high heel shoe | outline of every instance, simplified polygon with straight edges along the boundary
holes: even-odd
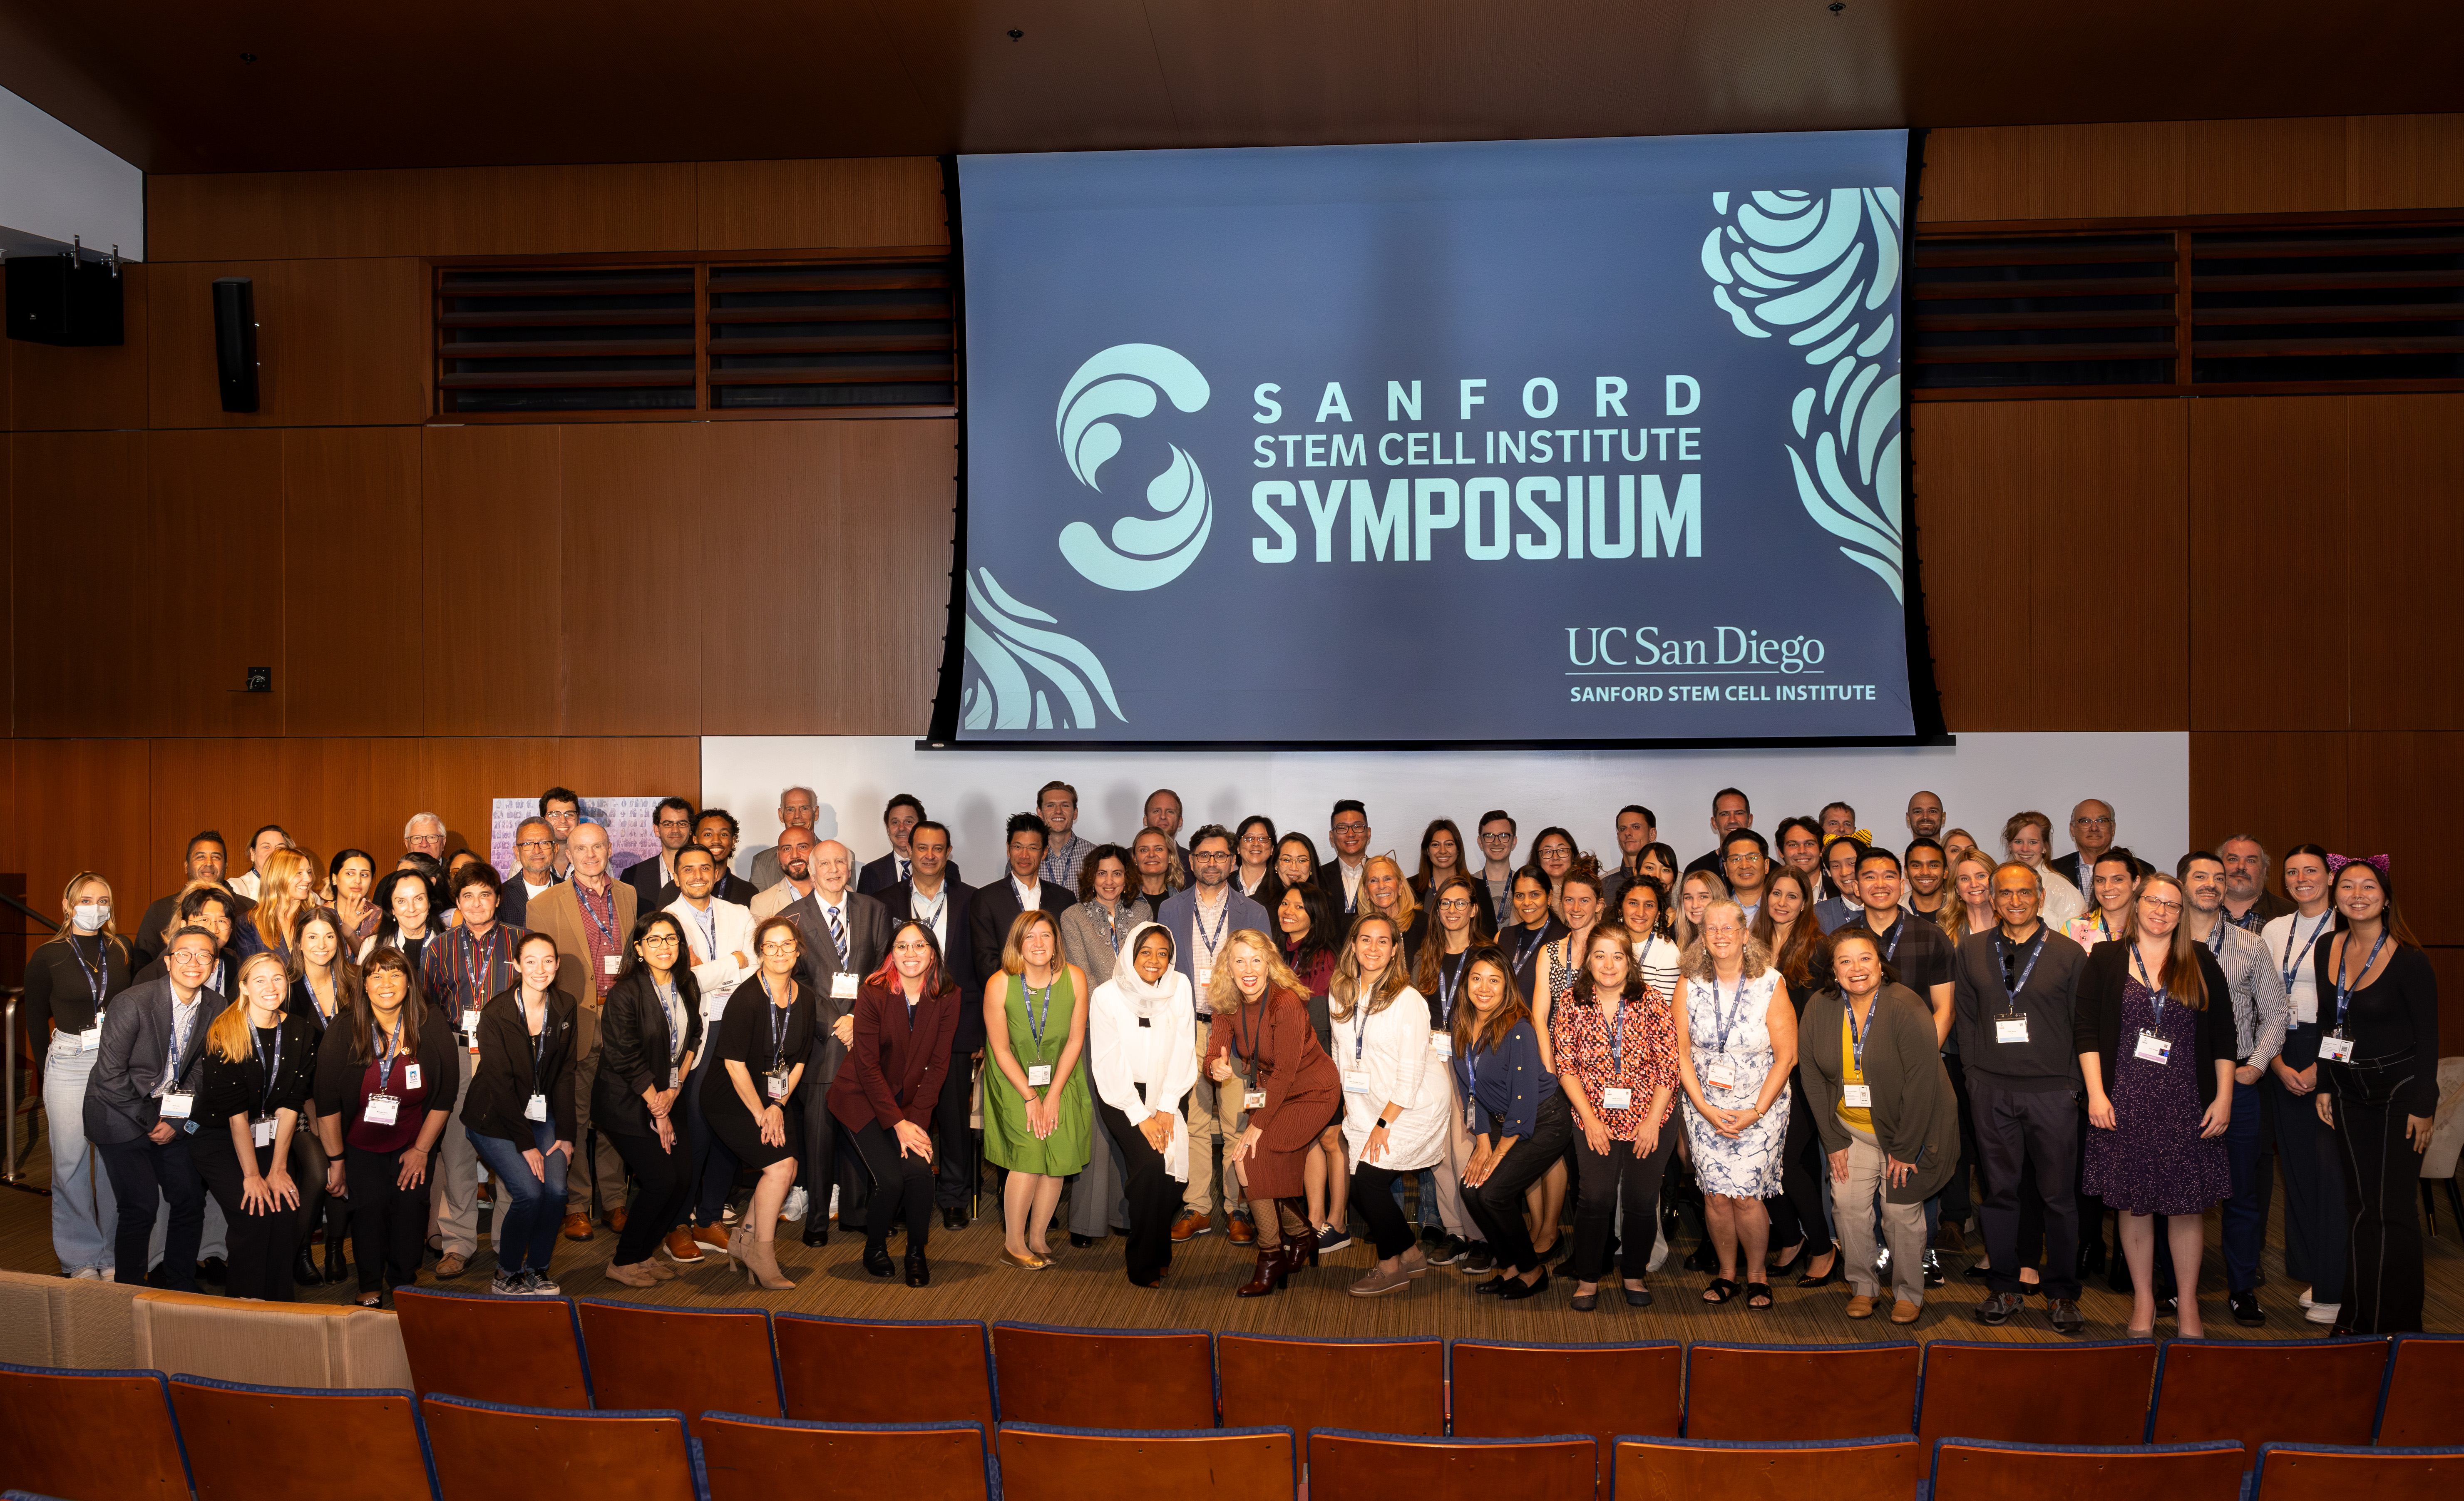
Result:
[[[1833,1266],[1824,1273],[1817,1276],[1809,1271],[1796,1279],[1795,1285],[1800,1288],[1819,1288],[1845,1281],[1844,1272],[1844,1255],[1835,1247],[1832,1252]]]
[[[1314,1268],[1319,1264],[1320,1254],[1319,1237],[1315,1225],[1310,1225],[1297,1235],[1287,1233],[1284,1240],[1285,1259],[1287,1271],[1300,1269],[1304,1267]],[[1305,1213],[1300,1216],[1306,1225],[1308,1219]]]
[[[775,1240],[748,1240],[737,1253],[737,1258],[745,1267],[749,1279],[758,1286],[772,1291],[791,1291],[797,1285],[781,1274],[775,1256]]]
[[[319,1270],[313,1247],[302,1246],[297,1251],[293,1270],[296,1284],[301,1286],[319,1286],[324,1280]]]
[[[1234,1290],[1236,1296],[1244,1298],[1267,1295],[1281,1290],[1288,1273],[1284,1248],[1280,1246],[1272,1248],[1261,1249],[1251,1281]]]

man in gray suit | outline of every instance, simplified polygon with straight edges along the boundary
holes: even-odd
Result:
[[[847,889],[852,871],[852,853],[841,843],[831,839],[815,846],[809,860],[812,889],[780,913],[795,923],[803,940],[796,980],[814,1000],[818,1028],[803,1081],[805,1149],[803,1180],[810,1197],[803,1239],[807,1247],[826,1244],[831,1186],[840,1184],[842,1222],[849,1222],[865,1189],[852,1169],[843,1175],[836,1172],[838,1128],[825,1099],[853,1039],[853,1009],[860,984],[885,959],[893,926],[888,909],[877,899]]]
[[[794,828],[811,830],[817,822],[819,809],[817,794],[810,788],[796,785],[783,791],[776,812],[782,829]],[[756,891],[766,891],[783,878],[780,855],[776,845],[755,852],[749,876]]]
[[[114,997],[102,1019],[100,1048],[84,1098],[84,1133],[99,1149],[119,1204],[115,1237],[115,1280],[143,1284],[159,1196],[169,1210],[163,1263],[165,1286],[180,1291],[197,1291],[196,1268],[205,1225],[206,1190],[190,1156],[189,1135],[200,1128],[192,1111],[208,1030],[227,999],[203,983],[216,962],[215,936],[200,926],[185,926],[175,931],[165,956],[165,975]]]
[[[1156,919],[1173,937],[1176,967],[1192,981],[1201,1045],[1212,1016],[1208,994],[1216,965],[1224,959],[1230,935],[1247,928],[1274,938],[1265,907],[1240,892],[1230,879],[1237,866],[1232,834],[1220,824],[1199,828],[1190,842],[1191,885],[1166,897]],[[1175,1242],[1184,1242],[1212,1228],[1217,1181],[1213,1145],[1220,1136],[1238,1135],[1240,1112],[1219,1115],[1216,1085],[1201,1069],[1188,1104],[1191,1156],[1183,1210],[1171,1230]],[[1243,1200],[1237,1192],[1227,1195],[1227,1233],[1234,1244],[1250,1244],[1256,1235]]]

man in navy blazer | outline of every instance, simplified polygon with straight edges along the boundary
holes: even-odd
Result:
[[[635,889],[638,898],[637,912],[650,913],[675,899],[672,894],[664,902],[659,899],[661,889],[673,887],[672,867],[675,852],[691,842],[695,825],[695,812],[690,801],[672,795],[662,799],[654,809],[654,828],[660,843],[659,850],[650,857],[627,866],[619,877]]]
[[[970,1123],[974,1065],[984,1048],[983,980],[977,967],[972,918],[978,892],[956,879],[946,866],[952,838],[945,826],[927,820],[917,823],[909,835],[913,875],[883,890],[878,896],[889,915],[892,933],[912,917],[931,926],[940,946],[943,972],[958,989],[961,1004],[933,1120],[937,1152],[935,1200],[946,1227],[963,1228],[978,1169]]]
[[[525,820],[516,830],[516,868],[502,883],[497,909],[497,919],[513,928],[528,928],[528,904],[535,894],[542,894],[558,882],[550,867],[557,850],[554,829],[542,817]]]
[[[1212,1015],[1207,994],[1216,964],[1227,960],[1230,935],[1248,928],[1274,938],[1265,907],[1242,894],[1230,879],[1238,866],[1231,832],[1220,825],[1207,825],[1196,832],[1189,845],[1192,884],[1165,897],[1156,919],[1173,938],[1176,968],[1192,982],[1200,1033],[1205,1031]],[[1234,1134],[1238,1112],[1218,1115],[1217,1087],[1202,1067],[1186,1113],[1191,1136],[1190,1170],[1182,1213],[1173,1228],[1176,1241],[1185,1241],[1211,1228],[1217,1179],[1212,1143],[1220,1136]],[[1236,1245],[1255,1239],[1243,1202],[1236,1191],[1227,1197],[1228,1227]]]
[[[912,847],[913,831],[928,821],[923,806],[913,794],[901,793],[893,797],[885,809],[884,828],[892,847],[891,852],[862,866],[854,888],[861,894],[878,896],[893,885],[911,879],[914,858]],[[945,876],[953,881],[962,878],[957,864],[944,860]]]
[[[226,997],[203,983],[215,963],[217,947],[213,935],[199,926],[178,928],[164,957],[165,974],[113,998],[102,1018],[100,1046],[82,1104],[85,1135],[99,1146],[118,1202],[115,1233],[115,1281],[143,1284],[158,1197],[169,1206],[163,1265],[165,1285],[177,1291],[197,1291],[196,1269],[205,1227],[206,1189],[190,1156],[189,1135],[203,1126],[228,1130],[225,1124],[199,1121],[191,1114],[209,1028],[226,1005]]]

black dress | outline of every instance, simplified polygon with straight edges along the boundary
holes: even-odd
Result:
[[[197,1170],[222,1208],[229,1225],[227,1291],[231,1296],[287,1302],[294,1299],[294,1261],[301,1229],[297,1209],[279,1203],[264,1214],[249,1213],[243,1201],[247,1169],[231,1137],[231,1118],[236,1115],[272,1123],[282,1109],[299,1113],[308,1102],[315,1072],[318,1038],[312,1024],[286,1014],[274,1028],[249,1028],[251,1050],[232,1062],[207,1048],[194,1110],[199,1129],[189,1139]],[[267,1130],[253,1151],[258,1174],[270,1175],[276,1166],[273,1131]]]
[[[760,976],[736,993],[719,1025],[711,1067],[705,1075],[701,1103],[705,1123],[741,1165],[758,1169],[799,1154],[803,1137],[797,1090],[775,1101],[781,1107],[784,1128],[783,1140],[776,1146],[762,1140],[758,1120],[746,1110],[727,1063],[733,1061],[746,1067],[758,1096],[770,1097],[769,1076],[774,1067],[790,1069],[809,1056],[817,1025],[809,992],[800,988],[796,1000],[782,1011],[771,1000]]]

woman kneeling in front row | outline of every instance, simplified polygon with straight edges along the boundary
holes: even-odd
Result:
[[[1469,1004],[1458,1008],[1453,1030],[1453,1065],[1473,1139],[1472,1155],[1462,1175],[1464,1204],[1493,1252],[1500,1274],[1475,1286],[1474,1291],[1519,1301],[1546,1289],[1548,1280],[1523,1218],[1523,1192],[1562,1158],[1573,1132],[1571,1110],[1556,1078],[1544,1066],[1529,1008],[1514,985],[1506,956],[1495,946],[1483,946],[1469,954],[1463,986]]]

